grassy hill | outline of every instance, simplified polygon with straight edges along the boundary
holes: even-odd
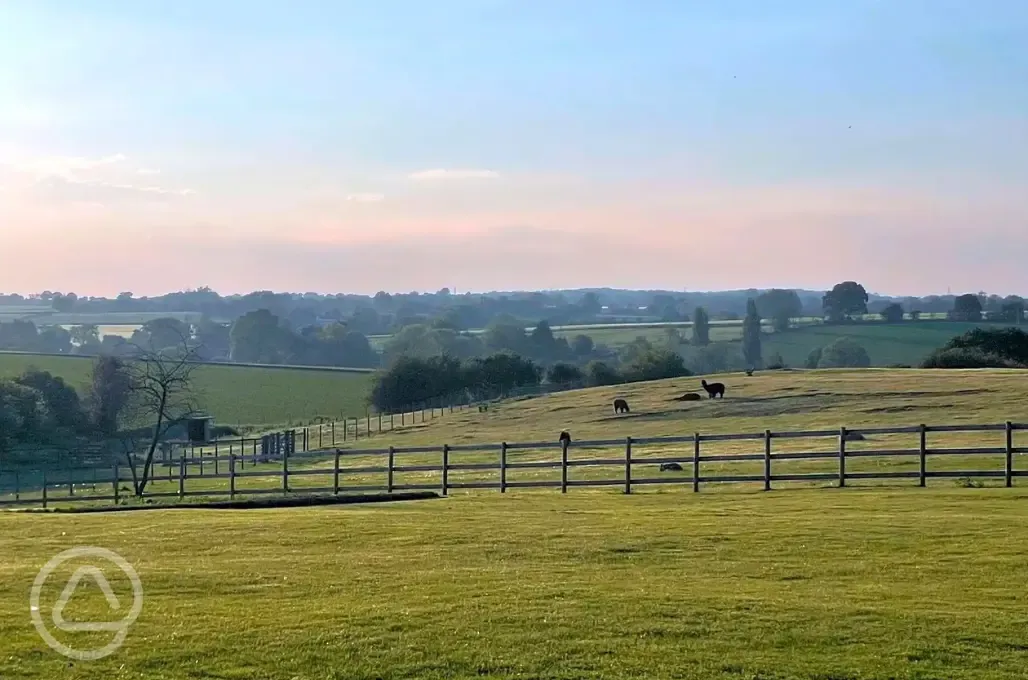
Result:
[[[920,490],[903,479],[889,487],[748,492],[711,485],[696,495],[681,487],[647,488],[628,497],[610,489],[470,492],[416,504],[245,511],[170,510],[106,515],[0,515],[0,639],[4,639],[4,678],[97,678],[152,676],[156,664],[165,680],[205,677],[556,678],[880,678],[986,680],[1021,678],[1028,659],[1024,641],[1028,481],[1013,489],[967,489],[941,479]],[[866,425],[1028,420],[1028,387],[1021,371],[789,371],[719,376],[728,386],[726,400],[680,403],[669,398],[698,387],[698,378],[586,390],[504,403],[486,413],[467,412],[381,438],[382,445],[553,440],[566,427],[575,439]],[[74,665],[45,649],[24,615],[24,597],[45,560],[74,545],[99,545],[118,551],[142,578],[146,603],[123,648],[107,659]],[[94,592],[75,607],[75,620],[108,620],[109,608]],[[77,564],[68,563],[52,576],[45,592],[51,603]],[[628,398],[633,413],[616,417],[609,406],[614,395]],[[932,460],[932,465],[988,466],[993,456],[978,456],[975,462]]]
[[[265,429],[269,426],[306,422],[318,416],[337,418],[363,414],[371,378],[369,374],[334,370],[218,365],[199,367],[196,371],[196,391],[202,406],[213,415],[217,423]],[[92,362],[80,357],[44,356],[0,353],[0,377],[15,377],[31,366],[63,377],[82,393],[88,385]]]

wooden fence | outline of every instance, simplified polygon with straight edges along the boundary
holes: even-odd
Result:
[[[565,494],[570,487],[619,486],[627,495],[637,486],[664,484],[685,485],[697,493],[703,483],[758,483],[770,491],[775,482],[832,482],[843,488],[850,480],[911,479],[922,487],[932,478],[997,478],[1010,488],[1015,477],[1028,476],[1028,469],[1015,470],[1014,455],[1028,453],[1028,447],[1014,447],[1014,432],[1028,429],[1028,424],[1007,423],[992,425],[958,425],[895,427],[865,427],[854,429],[719,434],[581,441],[570,444],[549,442],[474,444],[287,452],[274,466],[259,465],[246,471],[242,456],[231,454],[213,457],[219,471],[198,475],[196,463],[181,453],[178,462],[156,473],[146,498],[227,497],[231,499],[250,494],[326,494],[436,490],[446,496],[451,490],[539,488],[558,488]],[[49,505],[76,502],[118,502],[127,496],[123,484],[131,480],[124,467],[115,466],[92,484],[92,493],[75,493],[74,483],[62,479],[46,478],[38,493],[0,496],[0,505]],[[976,438],[991,432],[1002,436],[1002,446],[936,448],[927,446],[928,434],[976,433]],[[851,441],[865,436],[911,434],[915,448],[849,449]],[[878,470],[859,472],[847,470],[847,464],[859,460],[904,458],[917,464],[917,470],[896,471]],[[929,459],[994,456],[995,469],[929,469]],[[830,451],[774,451],[774,440],[809,440],[833,438]],[[711,454],[709,445],[718,442],[758,442],[762,450],[756,453]],[[787,461],[818,461],[829,469],[813,472],[774,472],[774,464]],[[508,476],[520,470],[559,472],[559,479],[510,480]],[[708,467],[748,462],[759,471],[739,474],[717,474]],[[618,467],[622,472],[610,477],[592,477],[571,472],[591,467]],[[570,457],[573,450],[606,450],[617,449],[618,456],[582,459]],[[488,476],[465,481],[452,479],[454,473]],[[262,486],[246,487],[246,481],[258,477]],[[638,455],[641,450],[656,448],[657,455]],[[202,480],[201,488],[187,488],[192,480]],[[397,478],[403,474],[419,477],[408,481]],[[111,488],[110,493],[97,493],[97,487]],[[529,452],[535,460],[520,457]]]

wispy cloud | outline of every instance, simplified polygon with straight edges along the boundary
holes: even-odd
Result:
[[[358,193],[354,194],[350,194],[345,197],[345,200],[349,202],[372,203],[380,202],[384,200],[385,196],[379,193]]]
[[[416,181],[451,180],[476,179],[496,179],[500,177],[499,173],[495,171],[484,169],[444,169],[440,168],[420,171],[410,174],[409,178]]]
[[[63,187],[79,187],[72,195],[78,196],[80,200],[88,200],[86,191],[95,190],[102,192],[107,197],[117,194],[137,193],[142,195],[179,196],[195,195],[195,191],[188,188],[171,188],[149,184],[136,184],[133,179],[142,176],[160,175],[159,169],[133,166],[125,154],[117,153],[95,158],[72,156],[58,156],[35,158],[13,163],[9,167],[19,174],[30,179],[35,188],[47,191],[53,196],[56,190],[60,195],[69,195]]]

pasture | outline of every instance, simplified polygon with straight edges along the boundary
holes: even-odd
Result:
[[[791,488],[762,493],[757,486],[711,485],[694,494],[685,485],[647,488],[627,496],[614,489],[452,492],[449,498],[407,504],[240,511],[174,510],[104,515],[34,515],[0,512],[0,639],[5,640],[0,675],[7,678],[372,678],[552,677],[557,678],[876,678],[993,680],[1024,677],[1028,566],[1021,549],[1028,538],[1028,484],[1018,479],[1014,488],[961,488],[951,480],[936,480],[923,490],[905,480],[835,489]],[[699,377],[584,390],[500,403],[484,413],[471,410],[374,438],[375,447],[553,440],[566,428],[576,440],[685,434],[896,425],[1028,421],[1028,389],[1021,371],[828,370],[718,375],[727,386],[726,399],[676,403],[670,398],[699,389]],[[46,650],[24,612],[31,582],[46,559],[74,545],[99,545],[118,551],[136,567],[147,593],[143,611],[123,648],[105,660],[73,663]],[[68,619],[105,620],[106,602],[95,587],[68,606]],[[993,444],[997,433],[978,433],[930,445]],[[610,404],[616,396],[628,399],[632,413],[615,416]],[[989,466],[980,455],[976,460],[941,460],[931,465]],[[895,446],[887,435],[853,446]],[[744,442],[724,442],[725,453],[748,445]]]
[[[765,360],[776,352],[781,354],[787,365],[801,368],[811,351],[829,344],[841,337],[848,337],[860,344],[867,350],[873,366],[889,366],[898,364],[916,366],[930,353],[943,345],[952,338],[976,327],[1000,328],[1009,324],[941,321],[906,321],[898,324],[867,323],[857,323],[845,325],[811,325],[764,337],[762,350]]]
[[[200,405],[215,417],[216,423],[235,426],[247,431],[296,424],[304,424],[319,416],[334,419],[364,415],[371,378],[369,374],[327,369],[280,367],[258,367],[250,365],[206,365],[197,368],[195,374],[195,391]],[[17,376],[31,366],[61,376],[83,394],[88,384],[92,363],[88,358],[68,356],[49,356],[0,353],[0,378]]]

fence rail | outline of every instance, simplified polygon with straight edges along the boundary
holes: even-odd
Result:
[[[327,494],[435,490],[445,495],[452,490],[500,490],[532,488],[556,488],[621,486],[627,494],[635,487],[660,484],[687,485],[696,493],[704,483],[761,483],[769,491],[774,483],[831,481],[843,488],[848,481],[916,479],[923,488],[929,479],[997,478],[1010,488],[1015,478],[1028,476],[1028,469],[1015,470],[1014,455],[1028,453],[1028,447],[1014,446],[1015,432],[1028,430],[1028,424],[1008,422],[999,424],[928,425],[777,432],[767,429],[761,432],[591,440],[576,442],[519,442],[354,449],[286,450],[279,461],[253,464],[247,471],[245,455],[216,454],[201,462],[189,459],[183,451],[176,461],[163,461],[155,469],[146,498],[230,497],[258,494]],[[70,470],[64,478],[45,473],[37,491],[0,496],[0,506],[49,505],[79,502],[119,502],[131,493],[121,485],[132,481],[124,465],[116,465],[83,485]],[[997,446],[928,447],[928,435],[1003,433]],[[909,448],[852,449],[849,445],[871,435],[916,435],[916,446]],[[996,456],[994,469],[929,469],[928,460]],[[906,458],[917,462],[917,470],[850,471],[846,465],[877,458],[887,460]],[[774,451],[774,440],[834,439],[831,451]],[[718,442],[761,442],[759,453],[718,453],[712,450]],[[803,472],[774,470],[793,461],[814,461],[836,467]],[[560,471],[558,478],[509,479],[517,471],[532,471],[538,475]],[[618,454],[583,459],[570,456],[576,451],[607,451],[616,447]],[[606,467],[620,468],[614,477],[590,477],[585,470]],[[754,465],[754,469],[722,473],[722,467],[738,463]],[[472,478],[454,480],[453,476],[470,473]],[[258,486],[246,486],[250,480],[263,482]],[[112,489],[108,495],[97,490],[104,487]],[[413,475],[410,480],[397,480],[402,475]]]

